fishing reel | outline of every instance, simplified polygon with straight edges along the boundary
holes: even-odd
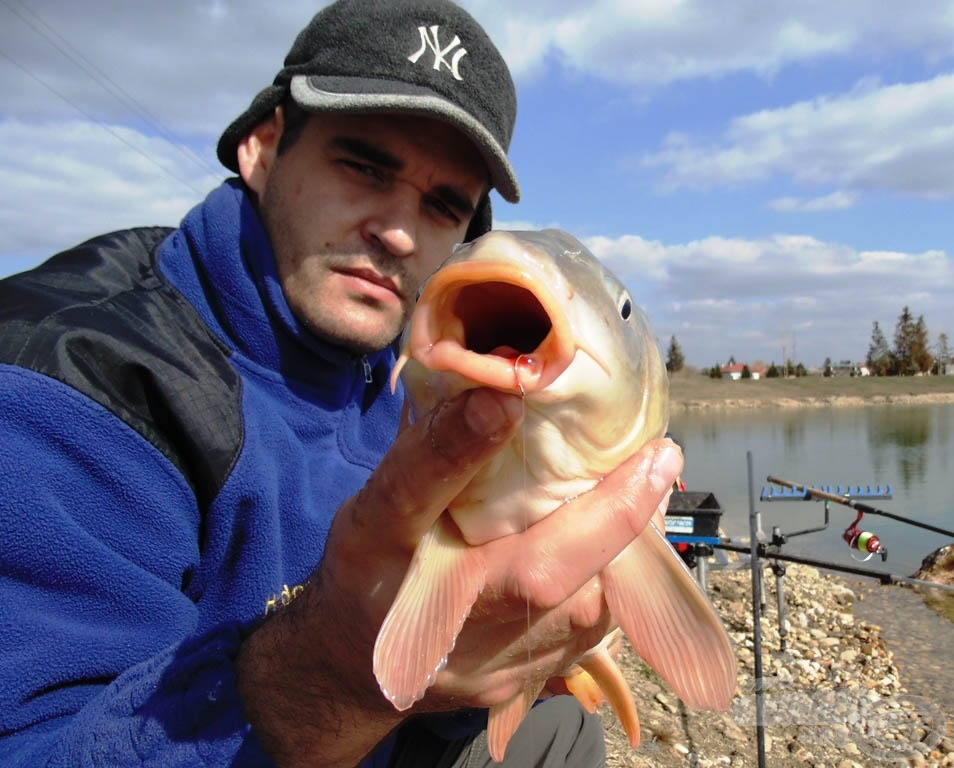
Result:
[[[858,511],[856,519],[844,530],[843,538],[849,546],[852,559],[861,562],[866,562],[876,555],[880,555],[883,562],[887,560],[887,550],[877,535],[870,531],[863,531],[858,526],[864,515],[863,511]],[[854,554],[856,550],[866,555],[863,557],[858,557]]]

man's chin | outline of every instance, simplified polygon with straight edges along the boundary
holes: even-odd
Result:
[[[400,334],[400,328],[390,325],[386,327],[382,325],[376,328],[354,328],[344,332],[329,334],[313,331],[318,336],[357,355],[373,354],[384,349],[394,342]]]

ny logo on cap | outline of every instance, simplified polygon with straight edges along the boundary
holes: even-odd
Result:
[[[456,33],[447,48],[441,48],[439,33],[439,24],[428,27],[422,25],[418,27],[421,38],[421,48],[415,53],[408,57],[409,62],[416,63],[429,48],[434,55],[433,70],[439,70],[442,65],[446,66],[455,79],[463,81],[458,69],[460,60],[467,54],[466,48],[458,47],[462,44]],[[453,51],[453,58],[449,62],[445,57]]]

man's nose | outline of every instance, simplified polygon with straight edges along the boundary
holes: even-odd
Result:
[[[403,188],[392,189],[386,200],[382,200],[376,211],[367,219],[365,227],[367,237],[374,239],[392,255],[401,258],[409,257],[417,251],[417,227],[420,214],[420,204],[419,197],[412,188]]]

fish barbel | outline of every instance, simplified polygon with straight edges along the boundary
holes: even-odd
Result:
[[[399,375],[406,388],[412,420],[467,389],[486,386],[524,396],[524,426],[498,454],[484,466],[419,543],[404,580],[379,633],[374,652],[374,672],[384,695],[401,711],[420,699],[445,665],[462,626],[483,587],[485,574],[476,545],[524,530],[590,488],[651,439],[664,436],[668,420],[668,377],[649,323],[621,283],[573,237],[556,229],[539,232],[492,232],[460,248],[427,280],[402,340],[402,351],[392,377],[392,389]],[[608,607],[636,651],[690,707],[725,710],[736,689],[736,662],[726,632],[700,587],[664,537],[663,509],[659,509],[644,531],[600,573]],[[636,747],[640,729],[632,693],[609,651],[613,633],[564,673],[568,687],[591,712],[606,695]],[[488,742],[493,759],[501,761],[508,741],[547,681],[527,681],[525,693],[489,709]]]

